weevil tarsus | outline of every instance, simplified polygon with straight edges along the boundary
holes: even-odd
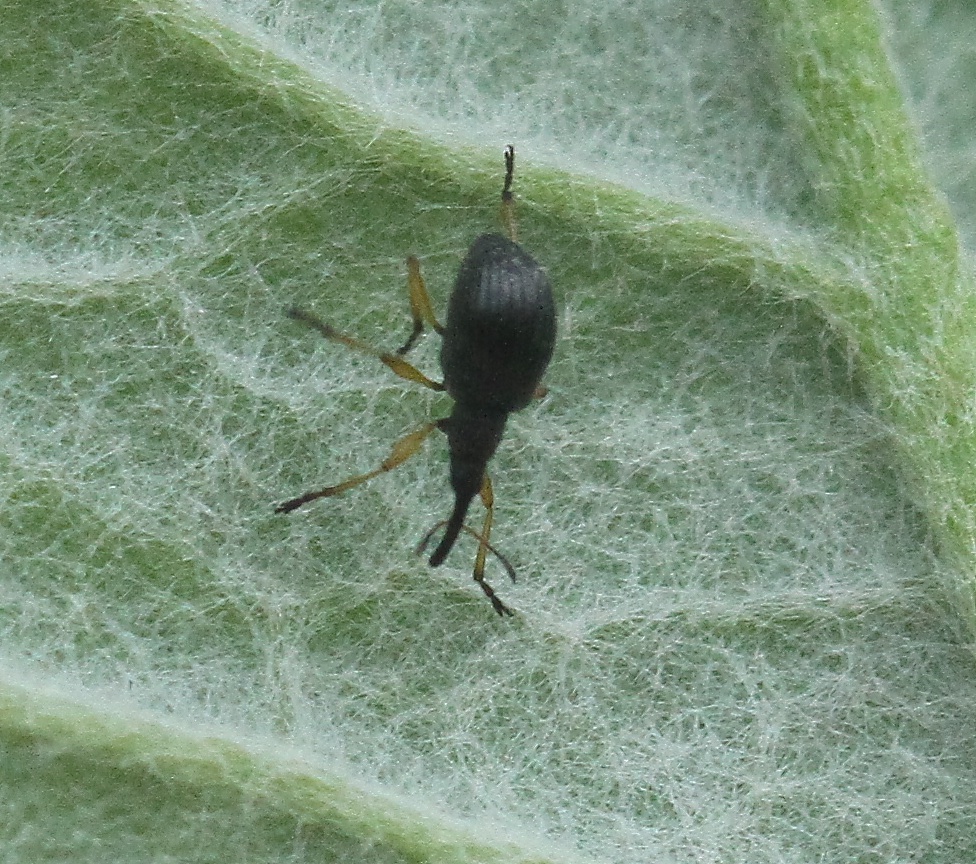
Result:
[[[501,221],[511,242],[517,242],[517,228],[515,218],[514,195],[512,191],[512,186],[514,175],[514,159],[515,153],[513,145],[507,145],[504,152],[506,170],[501,199]]]
[[[389,456],[374,470],[355,476],[335,485],[305,493],[280,505],[275,509],[274,513],[288,513],[312,501],[341,494],[383,473],[391,471],[400,466],[418,451],[423,443],[438,427],[438,422],[434,421],[426,424],[418,429],[411,432],[394,442]]]
[[[471,499],[456,502],[451,518],[437,523],[425,536],[417,548],[417,553],[422,554],[432,538],[442,526],[446,529],[439,545],[428,561],[433,566],[440,566],[461,531],[465,531],[478,540],[478,551],[472,576],[488,599],[499,616],[515,614],[508,606],[502,602],[484,576],[487,552],[491,552],[501,562],[512,581],[516,582],[516,571],[510,563],[488,540],[491,528],[493,509],[493,498],[490,479],[485,473],[481,493],[481,499],[486,508],[486,515],[481,534],[463,522]]]

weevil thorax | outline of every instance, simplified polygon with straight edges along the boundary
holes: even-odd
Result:
[[[462,263],[450,298],[441,352],[441,362],[446,390],[457,402],[506,413],[524,408],[532,398],[552,355],[556,332],[555,308],[551,287],[545,270],[518,244],[498,234],[484,234],[475,239]]]

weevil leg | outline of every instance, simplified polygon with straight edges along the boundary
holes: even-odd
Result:
[[[516,573],[514,568],[507,558],[494,547],[483,534],[480,534],[465,523],[461,528],[479,541],[479,551],[475,569],[475,580],[488,598],[499,615],[514,615],[513,611],[499,599],[492,588],[483,578],[486,551],[495,555],[505,568],[512,581],[516,581]],[[415,550],[418,555],[423,553],[436,533],[447,524],[447,520],[442,520],[433,526],[423,537]],[[480,579],[477,561],[480,557]]]
[[[405,344],[396,351],[397,355],[403,356],[412,348],[416,341],[423,332],[425,323],[439,334],[443,334],[443,328],[437,320],[435,313],[421,273],[419,260],[414,256],[409,256],[406,261],[408,270],[408,287],[413,325],[412,331]]]
[[[513,615],[513,611],[499,599],[490,585],[485,581],[484,574],[487,553],[490,547],[489,542],[493,518],[493,510],[494,502],[492,486],[489,475],[485,473],[480,495],[482,502],[486,509],[486,515],[479,538],[479,545],[474,567],[473,578],[489,599],[498,615]],[[510,570],[509,575],[514,580],[514,571]]]
[[[514,175],[514,163],[515,153],[513,144],[505,147],[504,155],[506,170],[502,194],[501,213],[501,220],[509,237],[513,242],[517,242],[517,232],[514,208],[514,197],[511,189]]]
[[[511,580],[515,582],[517,578],[515,568],[508,559],[491,544],[486,542],[486,547],[500,562],[504,567]],[[437,531],[447,524],[447,520],[442,520],[433,526],[424,536],[418,544],[415,550],[415,554],[419,555],[423,553],[430,543]],[[462,526],[462,530],[481,542],[482,538],[480,534],[466,524]]]
[[[487,549],[493,520],[493,507],[494,503],[493,490],[489,475],[485,473],[480,493],[482,503],[486,509],[485,518],[479,540],[479,545],[474,568],[474,580],[482,584],[486,560]]]
[[[436,391],[444,391],[444,385],[429,378],[397,354],[392,354],[380,350],[360,340],[340,332],[311,313],[296,307],[287,309],[288,317],[312,327],[327,339],[378,359],[401,378],[417,383]]]
[[[321,498],[339,495],[385,472],[393,470],[415,454],[426,439],[439,425],[435,422],[431,422],[397,440],[392,446],[390,454],[377,469],[351,478],[341,483],[318,490],[305,493],[280,505],[275,509],[274,513],[288,513],[310,502]]]

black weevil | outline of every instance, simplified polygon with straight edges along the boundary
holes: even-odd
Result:
[[[541,391],[538,384],[552,356],[556,332],[555,306],[547,272],[516,242],[513,197],[514,147],[505,149],[506,171],[502,194],[502,217],[508,236],[488,232],[475,239],[461,264],[449,302],[446,326],[441,327],[435,316],[415,257],[407,259],[413,329],[405,344],[394,353],[382,352],[359,340],[339,332],[310,313],[292,307],[289,316],[318,330],[324,337],[378,358],[399,376],[449,394],[455,400],[451,416],[427,424],[395,442],[388,458],[376,469],[333,486],[303,494],[278,506],[275,512],[284,514],[319,498],[335,496],[405,462],[436,428],[447,434],[450,453],[450,478],[456,501],[450,518],[435,525],[419,544],[418,553],[424,550],[435,533],[446,524],[444,534],[428,561],[434,567],[444,562],[462,529],[473,535],[479,543],[473,575],[499,615],[513,614],[483,578],[488,550],[499,558],[514,581],[514,568],[489,542],[493,512],[493,491],[485,468],[498,447],[509,414],[525,407]],[[440,358],[444,377],[443,384],[431,380],[403,358],[423,332],[425,323],[443,336]],[[480,533],[464,524],[471,501],[479,494],[487,512]]]

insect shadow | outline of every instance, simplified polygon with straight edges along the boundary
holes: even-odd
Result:
[[[517,243],[513,201],[514,147],[505,148],[505,174],[500,215],[507,234],[485,233],[475,238],[462,262],[449,300],[446,324],[442,327],[435,315],[416,257],[407,258],[409,293],[413,328],[407,340],[395,353],[384,352],[339,331],[304,309],[289,308],[288,316],[311,327],[327,339],[378,359],[398,376],[451,396],[454,401],[451,416],[430,422],[397,440],[380,467],[334,485],[305,493],[278,506],[275,513],[287,513],[318,499],[336,496],[398,466],[414,455],[434,429],[447,435],[450,457],[450,480],[456,500],[450,517],[436,524],[419,543],[417,553],[423,553],[439,529],[446,527],[428,562],[434,568],[443,563],[463,529],[479,541],[472,575],[500,616],[513,614],[483,577],[488,551],[499,559],[514,582],[515,568],[490,542],[494,501],[492,486],[486,468],[500,442],[509,415],[545,392],[538,386],[552,356],[556,334],[556,314],[551,286],[545,270]],[[444,382],[433,381],[404,359],[427,325],[442,336],[440,359]],[[480,532],[464,523],[474,495],[479,495],[486,511]]]

